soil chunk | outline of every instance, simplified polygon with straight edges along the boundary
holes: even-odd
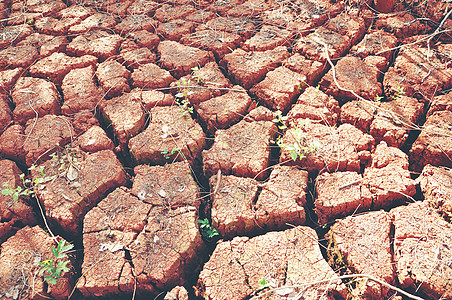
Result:
[[[128,81],[131,73],[121,64],[115,60],[110,60],[100,63],[96,71],[96,76],[101,86],[105,96],[109,98],[119,96],[125,92],[130,92],[130,87]]]
[[[150,89],[163,88],[168,87],[170,83],[174,81],[174,79],[171,75],[169,71],[162,69],[153,63],[148,63],[143,65],[142,65],[135,69],[131,76],[133,83],[133,87],[136,87]]]
[[[306,58],[302,55],[298,53],[296,53],[283,61],[282,65],[293,71],[301,74],[306,76],[306,82],[308,85],[312,85],[316,82],[318,82],[320,78],[326,71],[323,66],[323,64],[317,61],[310,60]]]
[[[194,31],[196,27],[195,23],[189,22],[185,20],[178,19],[176,20],[172,20],[168,22],[159,24],[156,30],[157,34],[164,37],[166,39],[178,42],[183,35],[188,35]]]
[[[97,125],[93,125],[95,126],[90,127],[86,132],[79,136],[76,142],[81,149],[86,152],[92,153],[104,150],[114,150],[114,145],[112,141],[101,127]]]
[[[32,64],[38,59],[39,55],[38,51],[35,47],[27,45],[21,46],[9,47],[0,51],[0,70],[8,69],[12,69],[20,67],[25,68],[29,67]]]
[[[394,51],[393,49],[397,44],[397,38],[393,34],[386,32],[382,30],[370,30],[359,43],[353,46],[350,51],[351,54],[358,56],[364,59],[368,56],[373,55],[380,55],[385,57],[389,61]]]
[[[437,208],[442,212],[446,214],[452,213],[452,173],[450,169],[439,167],[435,167],[430,165],[426,165],[423,170],[420,179],[420,186],[423,193],[425,197],[427,202],[431,204],[431,206]]]
[[[259,32],[249,39],[243,43],[242,48],[247,51],[264,51],[273,49],[279,46],[289,46],[292,42],[293,33],[291,32],[274,26],[264,25]]]
[[[91,15],[78,24],[73,26],[69,28],[68,33],[71,34],[78,34],[96,30],[106,28],[110,28],[114,27],[117,23],[114,18],[114,17],[108,14],[100,13],[96,13]]]
[[[24,130],[24,126],[18,124],[14,124],[5,130],[0,137],[0,153],[6,158],[25,164],[25,158],[26,154],[24,148],[25,137]]]
[[[77,56],[88,55],[92,55],[98,57],[102,61],[118,53],[119,47],[122,41],[122,37],[118,35],[113,35],[105,31],[97,30],[99,31],[91,31],[87,33],[80,35],[76,36],[68,45],[66,49],[69,54]]]
[[[226,54],[231,53],[234,49],[238,48],[243,38],[237,33],[233,33],[225,31],[221,31],[210,29],[204,30],[198,30],[193,33],[185,35],[181,37],[180,42],[185,45],[195,47],[213,52],[216,59],[221,60]]]

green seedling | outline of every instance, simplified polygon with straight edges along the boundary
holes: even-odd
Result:
[[[175,147],[170,151],[169,152],[168,148],[165,148],[161,153],[164,157],[164,158],[168,160],[169,158],[170,160],[170,155],[172,155],[177,152],[179,151],[179,149]]]
[[[376,95],[374,99],[376,102],[380,102],[383,98],[384,100],[384,97],[379,95],[378,95],[377,96]]]
[[[259,286],[259,290],[261,290],[271,287],[272,285],[266,281],[265,277],[262,277],[258,282]]]
[[[288,127],[285,125],[285,121],[289,118],[287,116],[283,116],[281,111],[277,110],[276,113],[275,119],[272,120],[273,122],[277,124],[278,128],[281,130],[285,129]]]
[[[402,96],[406,94],[406,93],[403,88],[404,87],[398,87],[396,90],[395,94],[392,97],[393,100],[397,100],[401,98]]]
[[[219,234],[218,230],[213,227],[210,223],[208,219],[201,219],[203,220],[198,220],[198,222],[200,225],[200,229],[201,233],[205,238],[210,239],[211,239],[216,236],[219,236]]]
[[[298,127],[293,130],[287,132],[291,135],[295,142],[292,144],[284,144],[280,138],[277,140],[277,144],[281,149],[289,151],[291,157],[293,161],[300,160],[304,159],[309,154],[317,150],[321,145],[317,142],[313,142],[308,145],[305,140],[302,128]],[[307,125],[302,123],[301,126]]]
[[[51,248],[51,251],[54,256],[53,258],[45,260],[38,263],[41,268],[38,274],[41,276],[45,274],[44,280],[48,281],[51,285],[55,285],[57,281],[61,276],[70,271],[67,265],[70,261],[67,258],[67,252],[72,249],[73,249],[74,245],[70,244],[71,243],[66,244],[65,240],[60,240],[56,249],[53,245]]]
[[[186,81],[185,79],[182,79],[182,83],[177,83],[178,88],[179,86],[179,91],[180,92],[175,95],[176,99],[176,103],[180,106],[181,110],[181,112],[180,116],[184,116],[193,113],[193,108],[188,98],[188,97],[194,93],[193,91],[189,91],[187,87],[190,85],[190,80]]]

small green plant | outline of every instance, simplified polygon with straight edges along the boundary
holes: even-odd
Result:
[[[272,286],[271,284],[267,282],[265,277],[262,277],[258,282],[259,286],[259,290],[262,290],[268,288]]]
[[[379,95],[376,95],[374,99],[376,102],[380,102],[384,97]]]
[[[1,191],[2,194],[6,196],[11,196],[14,200],[18,200],[22,196],[29,196],[34,194],[34,187],[44,182],[45,175],[43,166],[37,167],[34,165],[29,168],[30,171],[36,168],[40,169],[41,177],[36,177],[33,181],[27,178],[25,178],[25,174],[20,174],[19,176],[22,182],[22,186],[19,185],[15,187],[9,187],[9,182],[3,183],[3,188]]]
[[[284,144],[281,138],[277,139],[277,144],[281,149],[289,151],[291,157],[293,161],[300,160],[304,159],[307,155],[313,152],[320,147],[319,142],[313,142],[308,145],[304,137],[302,128],[298,127],[293,130],[287,131],[291,135],[294,140],[294,144]],[[307,125],[302,123],[301,126]]]
[[[210,223],[208,219],[201,219],[203,220],[198,220],[198,222],[200,225],[201,234],[206,238],[209,239],[211,239],[216,236],[219,236],[219,234],[218,230],[213,227]]]
[[[43,278],[52,285],[56,284],[57,280],[65,273],[70,271],[67,265],[70,261],[67,258],[67,252],[72,249],[73,249],[74,245],[70,243],[66,244],[65,240],[60,240],[56,249],[53,245],[51,248],[51,251],[54,256],[53,258],[45,260],[39,263],[40,268],[39,274],[41,277],[44,273],[47,275]]]
[[[404,87],[398,87],[396,90],[395,94],[392,97],[393,100],[397,100],[401,98],[402,96],[406,94],[406,93],[403,88]]]
[[[180,106],[181,110],[181,112],[180,116],[184,116],[193,113],[193,108],[188,98],[188,97],[194,93],[194,92],[189,90],[188,87],[191,83],[190,80],[186,81],[185,79],[182,79],[182,83],[178,82],[177,81],[177,85],[179,88],[179,92],[175,95],[176,99],[176,103]]]
[[[193,77],[195,78],[198,84],[204,82],[203,78],[198,74],[199,68],[198,66],[191,68]]]
[[[175,147],[172,147],[174,148],[170,151],[169,152],[168,148],[165,148],[161,153],[164,157],[164,158],[168,160],[169,158],[170,160],[170,155],[172,155],[177,152],[179,151],[179,149]]]
[[[273,122],[277,124],[278,128],[282,130],[287,128],[287,125],[286,127],[285,122],[288,118],[287,116],[283,116],[281,111],[277,110],[276,113],[275,119],[272,120]]]

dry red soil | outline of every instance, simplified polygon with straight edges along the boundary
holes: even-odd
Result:
[[[0,0],[0,221],[0,299],[293,299],[452,299],[452,2],[444,0],[318,0]],[[39,264],[55,257],[51,249],[64,239],[75,246],[66,256],[68,270],[52,284]],[[18,188],[31,192],[14,197],[7,193]],[[212,224],[218,234],[210,233],[199,220]]]

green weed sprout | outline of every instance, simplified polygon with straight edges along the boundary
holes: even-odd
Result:
[[[288,127],[285,125],[285,121],[289,118],[287,116],[283,116],[281,111],[279,109],[276,113],[275,119],[272,120],[273,122],[277,124],[278,128],[281,130],[285,129]]]
[[[291,157],[293,161],[300,160],[304,159],[309,154],[313,152],[321,146],[318,142],[313,142],[308,145],[305,140],[303,136],[303,132],[302,128],[298,127],[292,131],[288,131],[291,135],[295,141],[293,144],[284,144],[281,139],[277,139],[277,144],[281,149],[289,151]],[[307,124],[299,124],[303,126]]]
[[[51,285],[55,285],[58,279],[65,273],[70,271],[67,265],[70,261],[67,258],[67,254],[66,254],[69,250],[73,249],[74,245],[70,244],[66,244],[65,240],[60,240],[56,249],[53,245],[51,248],[51,251],[54,256],[53,258],[45,260],[39,263],[40,268],[39,275],[47,274],[45,275],[44,280],[48,281]]]
[[[219,234],[218,230],[213,227],[210,223],[208,219],[201,219],[203,220],[198,220],[198,222],[200,225],[201,234],[206,238],[209,239],[211,239],[216,236],[219,236]]]
[[[401,98],[402,96],[406,94],[406,93],[403,88],[404,87],[398,87],[396,90],[395,94],[392,97],[393,100],[397,100]]]

